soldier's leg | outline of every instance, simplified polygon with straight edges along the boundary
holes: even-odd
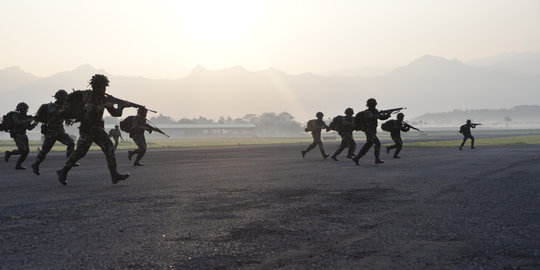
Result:
[[[114,149],[116,150],[119,143],[119,142],[118,138],[114,137],[113,138],[115,142],[114,145]]]
[[[75,164],[78,160],[85,156],[93,142],[93,136],[81,132],[79,138],[77,142],[77,146],[76,148],[67,159],[63,168],[57,171],[58,178],[59,182],[63,184],[63,185],[67,185],[67,174],[69,171]]]
[[[462,149],[462,148],[464,145],[468,137],[466,136],[464,136],[463,140],[459,148],[461,151]]]
[[[56,137],[54,136],[48,136],[46,135],[42,146],[40,151],[37,155],[36,161],[31,165],[33,171],[36,175],[40,175],[40,172],[39,167],[40,163],[44,161],[48,153],[52,148],[54,145],[56,141]]]
[[[471,139],[471,149],[475,149],[474,144],[475,140],[473,136],[471,134],[469,138]]]
[[[337,161],[337,157],[347,146],[347,142],[345,137],[343,136],[341,136],[342,138],[340,145],[331,158]]]
[[[351,135],[347,137],[348,143],[348,153],[347,158],[352,158],[354,157],[354,153],[356,149],[356,143],[352,135]]]
[[[57,140],[63,144],[67,146],[66,151],[66,157],[69,157],[74,150],[74,145],[75,147],[74,141],[67,133],[63,133],[63,134],[58,135]]]
[[[20,155],[16,164],[16,169],[24,169],[26,168],[22,166],[22,164],[26,159],[29,153],[29,146],[28,137],[25,135],[18,135],[14,138]]]
[[[398,147],[398,138],[395,134],[391,134],[391,138],[394,143],[395,144],[386,147],[387,153],[389,153],[389,151],[393,149],[397,149]]]
[[[322,141],[320,137],[319,137],[313,142],[318,146],[322,156],[326,159],[329,155],[330,154],[326,154],[324,149]]]
[[[397,137],[395,141],[396,145],[396,150],[394,154],[394,158],[399,158],[398,154],[399,154],[402,149],[403,143],[401,137]]]
[[[102,150],[106,157],[107,162],[110,172],[113,184],[117,184],[119,180],[123,180],[129,177],[129,174],[122,174],[118,173],[117,169],[117,165],[114,151],[114,147],[112,142],[108,136],[108,134],[103,130],[98,130],[95,135],[93,142],[97,144]]]
[[[140,162],[146,151],[147,147],[146,141],[144,135],[137,135],[133,138],[138,147],[136,161],[135,159],[134,166],[142,166],[142,164]]]
[[[372,140],[374,144],[374,154],[377,159],[380,155],[380,151],[381,145],[380,141],[376,135],[377,134],[373,134],[372,136]]]

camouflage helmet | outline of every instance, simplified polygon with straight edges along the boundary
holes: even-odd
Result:
[[[397,116],[398,119],[404,119],[404,114],[402,113],[398,113]]]
[[[472,123],[471,122],[471,120],[469,119],[465,122],[468,124]]]
[[[373,107],[377,105],[377,101],[373,98],[371,98],[367,100],[366,105],[368,107]]]
[[[22,112],[20,111],[27,111],[29,107],[25,102],[19,102],[21,103],[17,104],[16,109],[16,111]]]
[[[60,89],[62,90],[58,90],[55,94],[54,97],[58,100],[64,100],[68,95],[68,93],[64,90]]]
[[[89,86],[90,85],[93,87],[105,87],[109,86],[109,82],[108,78],[104,75],[100,74],[95,74],[91,79],[89,82]]]
[[[317,112],[316,115],[317,118],[321,118],[325,115],[321,112]]]
[[[347,108],[344,113],[346,114],[344,115],[353,115],[354,113],[353,109],[351,108]]]

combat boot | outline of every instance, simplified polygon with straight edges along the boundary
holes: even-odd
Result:
[[[394,153],[393,158],[397,159],[401,158],[396,154],[395,155]]]
[[[58,180],[62,185],[67,185],[67,173],[69,172],[70,168],[66,167],[61,168],[63,169],[57,170]]]
[[[332,159],[335,161],[339,161],[338,160],[336,155],[332,155],[331,158]]]
[[[112,168],[109,168],[111,176],[112,182],[114,184],[118,183],[119,181],[127,179],[130,175],[128,174],[121,174],[117,171],[116,167]]]
[[[37,161],[31,165],[31,167],[34,173],[35,174],[39,176],[40,174],[39,164]]]
[[[302,150],[301,152],[303,159],[305,157],[306,151]]]
[[[21,165],[22,164],[17,164],[15,168],[17,170],[24,170],[27,168]]]
[[[323,154],[323,158],[326,159],[329,157],[329,154]]]
[[[134,151],[129,150],[128,153],[128,160],[131,160],[134,154]]]
[[[375,160],[375,164],[381,164],[385,162],[383,161],[378,157],[376,157]]]
[[[5,162],[9,162],[8,161],[11,155],[11,152],[9,151],[5,151],[5,158],[4,156]]]

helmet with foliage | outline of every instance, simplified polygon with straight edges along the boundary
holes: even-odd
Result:
[[[100,74],[95,74],[91,79],[88,84],[92,86],[92,88],[101,87],[105,87],[109,86],[109,82],[108,78],[104,75]]]
[[[68,94],[66,91],[61,89],[62,90],[58,90],[55,94],[54,97],[58,100],[65,100],[67,98]]]

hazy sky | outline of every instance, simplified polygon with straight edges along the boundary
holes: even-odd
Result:
[[[506,52],[540,52],[540,0],[426,0],[422,1],[390,0],[271,0],[267,1],[245,0],[142,1],[80,0],[5,0],[0,2],[0,34],[2,38],[0,49],[0,69],[19,65],[23,70],[39,76],[48,76],[59,72],[71,70],[83,64],[105,69],[113,75],[133,75],[151,78],[177,78],[185,75],[198,64],[213,69],[242,65],[252,71],[273,67],[289,73],[322,72],[363,67],[393,67],[403,65],[423,55],[428,54],[465,61]]]

